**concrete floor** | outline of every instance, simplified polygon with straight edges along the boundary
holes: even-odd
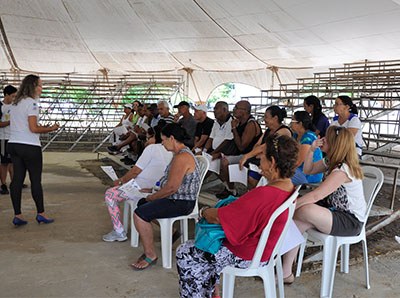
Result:
[[[28,225],[16,229],[11,223],[13,213],[9,196],[0,196],[0,297],[161,297],[178,297],[178,282],[176,269],[166,270],[161,267],[161,262],[149,269],[142,272],[137,272],[130,269],[129,264],[142,253],[140,248],[131,248],[129,242],[117,243],[106,243],[101,240],[102,235],[110,231],[111,225],[103,200],[103,196],[106,186],[91,174],[80,167],[76,160],[95,159],[97,154],[67,153],[45,153],[44,160],[43,184],[45,195],[46,210],[48,215],[55,218],[55,223],[50,225],[39,225],[34,221],[35,211],[29,188],[23,192],[23,211]],[[394,252],[384,256],[375,257],[370,260],[371,290],[365,288],[363,279],[364,271],[362,265],[351,265],[349,274],[336,274],[334,292],[334,297],[399,297],[400,289],[400,252]],[[304,273],[293,285],[285,287],[286,297],[319,297],[320,272],[315,273]],[[252,278],[237,279],[235,297],[262,297],[262,283]],[[156,241],[159,250],[159,236],[156,232]]]

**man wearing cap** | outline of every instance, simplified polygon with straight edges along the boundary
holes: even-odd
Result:
[[[184,141],[184,144],[190,148],[193,148],[194,144],[194,140],[196,128],[197,123],[192,114],[191,114],[189,109],[190,107],[189,103],[185,101],[181,101],[179,104],[174,106],[174,108],[178,108],[178,113],[174,116],[174,121],[179,124],[185,129],[188,136],[188,140]]]
[[[197,122],[195,134],[194,144],[193,151],[195,152],[199,150],[203,150],[204,147],[206,143],[209,138],[214,122],[211,118],[207,117],[207,108],[206,104],[198,104],[193,106],[194,112],[194,118]]]

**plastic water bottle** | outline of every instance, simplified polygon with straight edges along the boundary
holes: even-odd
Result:
[[[153,186],[153,193],[158,191],[158,189],[159,191],[161,187],[160,186],[160,181],[157,181],[155,184],[154,188]]]

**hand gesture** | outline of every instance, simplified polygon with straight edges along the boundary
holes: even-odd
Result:
[[[322,147],[323,143],[324,145],[325,138],[319,138],[314,141],[313,142],[311,146],[311,149],[313,152],[318,148]]]
[[[235,118],[235,120],[234,118],[231,122],[232,129],[237,127],[239,124],[239,120]]]

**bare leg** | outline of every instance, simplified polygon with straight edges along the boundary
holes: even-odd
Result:
[[[132,142],[137,139],[136,135],[133,133],[129,133],[129,135],[127,139],[117,145],[116,146],[119,151],[122,147],[123,147],[130,144]]]
[[[134,223],[137,230],[140,236],[141,241],[143,245],[144,253],[147,257],[153,260],[157,258],[157,257],[154,246],[152,224],[145,221],[135,214],[134,215]],[[142,260],[138,260],[136,263],[132,264],[134,267],[139,268],[144,268],[149,265],[146,261]]]
[[[6,181],[8,169],[8,165],[10,164],[1,164],[0,167],[0,176],[1,184],[2,184],[6,185]]]
[[[258,181],[251,177],[248,177],[248,188],[249,190],[254,189],[257,185],[259,181]]]
[[[229,180],[229,163],[228,159],[224,158],[221,158],[220,175],[222,181],[226,183],[227,183],[228,189],[232,190],[233,188],[234,190],[234,183],[230,183]]]
[[[301,233],[303,233],[312,227],[316,228],[323,233],[329,234],[331,230],[332,226],[332,215],[329,209],[319,206],[315,204],[309,204],[303,206],[296,210],[294,216],[294,220]],[[297,247],[287,252],[283,257],[283,278],[290,276],[292,273],[292,267],[298,251],[299,247]]]

